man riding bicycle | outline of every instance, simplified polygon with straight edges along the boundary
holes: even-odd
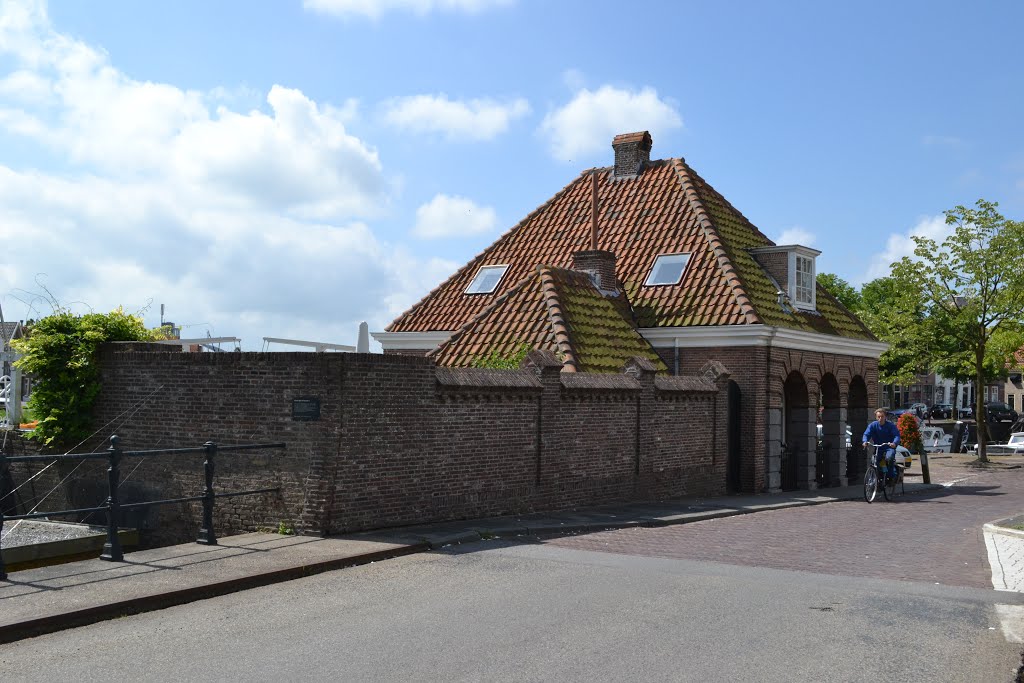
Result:
[[[880,464],[881,458],[885,458],[887,469],[887,477],[896,477],[895,456],[895,448],[900,442],[899,430],[894,423],[887,421],[886,411],[880,408],[875,411],[876,421],[872,422],[863,433],[863,445],[866,449],[869,442],[880,446],[886,446],[884,450],[880,448],[876,450],[876,464]]]

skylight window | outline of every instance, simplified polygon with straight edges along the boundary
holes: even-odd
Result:
[[[658,256],[645,283],[646,286],[657,285],[673,285],[679,283],[690,257],[690,253],[679,253],[675,254],[663,254]]]
[[[467,294],[483,294],[492,293],[500,282],[509,266],[507,265],[499,265],[497,266],[485,266],[480,268],[475,277],[465,292]]]

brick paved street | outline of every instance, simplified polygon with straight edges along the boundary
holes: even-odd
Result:
[[[732,564],[843,575],[939,583],[943,585],[992,588],[991,576],[982,529],[983,523],[1024,512],[1024,469],[1009,469],[981,472],[956,466],[949,460],[933,460],[932,482],[958,481],[951,487],[937,491],[900,497],[894,502],[877,501],[873,504],[857,501],[787,509],[660,528],[635,528],[553,539],[546,543],[568,548],[636,555],[720,562]]]

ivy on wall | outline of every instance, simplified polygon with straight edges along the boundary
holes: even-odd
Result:
[[[17,363],[19,369],[33,375],[33,390],[26,405],[38,423],[29,437],[55,447],[72,446],[92,434],[92,408],[100,388],[98,357],[100,346],[107,341],[149,341],[158,337],[144,326],[142,318],[118,309],[107,314],[91,313],[79,316],[63,309],[35,322],[27,336],[11,343],[23,356]]]

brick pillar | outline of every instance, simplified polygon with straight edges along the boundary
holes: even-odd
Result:
[[[728,386],[731,375],[729,371],[721,362],[712,360],[704,364],[700,371],[700,375],[705,379],[714,383],[718,391],[715,398],[714,421],[711,427],[714,431],[712,454],[713,462],[724,474],[728,459]],[[722,490],[726,491],[726,483],[723,477]]]
[[[624,373],[636,379],[641,387],[635,403],[636,417],[634,439],[635,446],[634,461],[634,472],[636,476],[636,493],[646,497],[652,484],[652,455],[654,451],[654,437],[657,426],[653,424],[654,417],[655,379],[657,368],[651,361],[638,357],[633,357],[625,364]]]
[[[534,350],[527,354],[520,365],[525,368],[531,368],[537,373],[542,385],[542,390],[538,400],[536,470],[535,484],[539,489],[542,485],[551,483],[552,474],[546,469],[546,465],[560,452],[561,444],[557,443],[557,430],[552,428],[558,424],[561,398],[561,372],[564,366],[550,351]],[[538,490],[536,495],[541,496],[542,492]]]

